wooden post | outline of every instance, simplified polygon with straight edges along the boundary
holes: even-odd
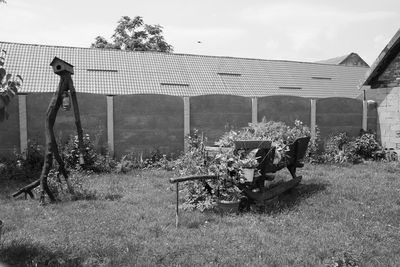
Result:
[[[114,115],[113,100],[114,96],[107,96],[107,138],[109,154],[110,157],[114,157]]]
[[[311,120],[310,124],[311,128],[311,140],[314,141],[316,137],[316,101],[315,99],[311,99]]]
[[[252,123],[257,123],[258,121],[258,102],[256,97],[253,97],[252,100]]]
[[[362,129],[365,131],[367,131],[367,127],[368,113],[368,104],[366,100],[363,100],[363,105],[362,122]]]
[[[179,182],[177,182],[176,185],[176,228],[178,228],[179,224]]]
[[[188,136],[190,133],[190,98],[188,97],[183,97],[184,105],[184,137]],[[188,148],[186,143],[184,140],[184,151],[186,152]]]
[[[20,151],[24,158],[26,158],[26,154],[28,146],[27,124],[27,113],[26,106],[27,108],[26,101],[26,95],[18,95],[19,107],[19,123],[20,143]]]

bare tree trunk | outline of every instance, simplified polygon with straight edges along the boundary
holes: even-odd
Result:
[[[53,159],[53,154],[57,153],[56,159],[58,159],[59,163],[62,162],[61,158],[59,154],[53,129],[57,114],[62,102],[62,97],[65,90],[68,90],[68,73],[61,76],[59,85],[57,90],[54,94],[51,100],[48,108],[46,113],[45,134],[45,152],[44,163],[41,174],[40,179],[41,191],[40,202],[44,205],[45,192],[49,197],[51,202],[54,202],[56,200],[53,194],[49,188],[47,181],[48,175],[52,167]],[[64,167],[60,167],[64,171],[63,176],[67,177]],[[59,166],[63,166],[63,164]]]
[[[69,85],[69,90],[71,95],[74,112],[75,122],[77,130],[78,138],[78,143],[80,152],[80,156],[79,161],[80,159],[80,165],[84,165],[85,164],[83,156],[85,151],[84,152],[83,141],[83,132],[80,119],[80,115],[78,103],[75,89],[73,85],[72,79],[71,78]]]
[[[70,91],[74,109],[75,124],[76,124],[78,135],[78,142],[80,153],[80,164],[84,165],[83,153],[84,155],[83,138],[83,132],[81,124],[78,104],[75,90],[70,73],[66,72],[60,75],[60,82],[57,90],[53,95],[46,113],[45,134],[45,152],[44,163],[40,178],[36,181],[20,189],[12,195],[16,197],[22,193],[26,193],[32,196],[31,190],[40,185],[41,189],[40,203],[44,205],[46,193],[49,197],[50,201],[53,202],[56,200],[48,185],[48,176],[53,164],[53,155],[59,165],[58,171],[64,176],[68,189],[71,194],[74,194],[74,190],[69,181],[68,174],[59,152],[53,128],[54,126],[58,111],[62,103],[64,92]]]

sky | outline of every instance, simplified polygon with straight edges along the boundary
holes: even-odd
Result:
[[[115,0],[111,1],[89,0],[7,0],[7,4],[0,4],[0,41],[24,43],[81,47],[90,47],[96,36],[111,37],[119,19],[123,16],[142,16],[146,24],[158,24],[164,27],[164,39],[174,47],[174,53],[180,53],[251,58],[287,60],[311,62],[345,55],[354,52],[358,53],[368,64],[372,64],[387,43],[400,27],[400,0],[298,0],[294,1],[274,0],[145,0]]]

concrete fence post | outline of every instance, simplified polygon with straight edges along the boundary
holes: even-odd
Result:
[[[368,104],[366,100],[363,100],[363,104],[362,119],[362,129],[365,131],[367,131],[368,112]]]
[[[20,151],[23,156],[26,157],[26,154],[28,146],[28,142],[27,123],[27,112],[26,95],[18,95],[19,115],[19,125],[20,145]]]
[[[310,123],[311,137],[312,140],[315,140],[316,136],[316,99],[311,99],[310,103],[311,105],[311,119]]]
[[[114,110],[113,104],[114,96],[107,96],[107,139],[109,154],[110,157],[114,157]]]
[[[183,97],[184,105],[184,138],[188,135],[190,134],[190,98],[188,97]],[[187,149],[187,145],[184,139],[184,150],[186,153]]]
[[[252,100],[252,123],[257,123],[258,121],[258,99],[255,97],[253,97]]]

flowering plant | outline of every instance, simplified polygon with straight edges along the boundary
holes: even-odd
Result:
[[[239,167],[244,168],[250,168],[248,169],[256,168],[258,165],[257,156],[256,158],[254,153],[249,153],[245,158],[241,159],[240,159],[238,163]]]

